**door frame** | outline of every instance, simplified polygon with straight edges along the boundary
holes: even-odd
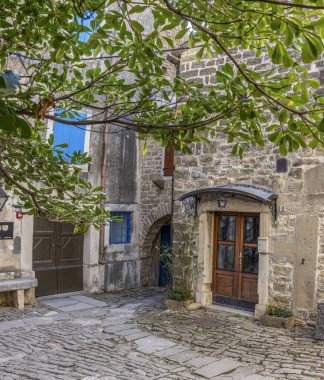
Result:
[[[84,234],[79,233],[75,235],[73,231],[73,227],[70,223],[49,222],[41,218],[33,218],[33,242],[36,238],[38,242],[35,247],[35,249],[44,238],[46,242],[49,238],[51,243],[46,245],[46,251],[50,256],[47,261],[42,261],[40,256],[36,258],[36,252],[33,245],[32,259],[33,271],[38,279],[40,292],[36,289],[37,297],[77,291],[82,291],[84,288],[84,281],[83,277],[84,267]],[[70,248],[69,252],[72,252],[72,256],[65,256],[64,247],[69,244]],[[36,221],[39,228],[35,232],[35,225]],[[43,259],[44,246],[40,252]]]
[[[230,245],[234,245],[235,249],[234,260],[234,267],[233,280],[233,297],[217,295],[213,292],[213,302],[217,296],[225,298],[232,302],[231,306],[237,308],[253,308],[258,301],[246,300],[241,298],[242,288],[242,277],[255,279],[255,274],[243,273],[242,270],[242,258],[244,243],[244,230],[243,226],[244,220],[244,216],[259,216],[259,234],[258,239],[260,236],[260,224],[261,216],[260,212],[214,211],[213,222],[212,267],[212,280],[211,287],[213,291],[217,280],[217,256],[219,228],[219,216],[223,215],[226,216],[234,216],[238,217],[235,228],[235,240],[234,244],[227,244]],[[257,282],[257,291],[259,288],[259,269],[258,267]]]

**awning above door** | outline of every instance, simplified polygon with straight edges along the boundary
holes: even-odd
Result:
[[[185,194],[180,197],[181,202],[182,201],[187,198],[194,197],[199,199],[202,195],[207,194],[217,194],[221,196],[228,195],[239,195],[244,196],[248,198],[253,199],[262,203],[267,204],[277,199],[278,194],[268,189],[251,185],[245,184],[228,184],[226,185],[213,187],[196,190]]]

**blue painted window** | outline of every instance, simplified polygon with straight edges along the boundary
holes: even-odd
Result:
[[[131,243],[132,213],[130,212],[110,212],[111,217],[118,217],[121,221],[111,221],[110,223],[109,244],[127,244]]]
[[[77,17],[78,24],[83,26],[86,30],[82,32],[79,33],[79,41],[86,42],[87,42],[90,36],[95,30],[96,29],[91,26],[91,21],[95,19],[97,15],[95,12],[87,11],[84,15],[84,17],[83,18]]]
[[[86,126],[82,125],[82,126],[67,125],[56,121],[55,120],[53,128],[54,140],[54,145],[65,144],[69,145],[65,148],[60,148],[64,153],[65,159],[69,160],[68,159],[68,155],[73,155],[73,152],[78,151],[84,153],[85,140],[86,132]],[[65,116],[64,119],[73,121],[78,120],[82,120],[86,119],[87,115],[82,113],[78,112],[79,116],[69,111],[72,116],[71,117]],[[60,115],[64,111],[60,110],[56,113],[62,118]]]

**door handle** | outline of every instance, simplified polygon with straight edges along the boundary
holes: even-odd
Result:
[[[242,272],[242,271],[243,261],[242,263],[243,259],[243,256],[242,251],[239,255],[239,271]]]

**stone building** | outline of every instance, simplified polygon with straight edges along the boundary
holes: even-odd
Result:
[[[266,305],[271,304],[294,310],[295,315],[305,320],[313,316],[318,302],[324,302],[324,239],[323,218],[324,186],[322,178],[324,173],[324,154],[322,149],[312,150],[308,148],[282,158],[277,148],[269,145],[262,149],[248,149],[243,159],[231,156],[231,147],[223,136],[219,135],[209,145],[193,144],[193,156],[175,155],[174,194],[175,201],[173,222],[175,248],[178,243],[177,233],[186,227],[183,222],[183,210],[187,208],[192,214],[192,222],[196,231],[195,242],[192,248],[197,255],[197,273],[193,284],[196,300],[204,305],[214,302],[255,311],[257,317],[265,312]],[[215,68],[225,63],[224,58],[206,59],[196,62],[194,58],[195,50],[189,50],[182,54],[180,75],[188,79],[206,85],[215,82]],[[255,58],[251,52],[237,52],[236,59],[249,63],[249,68],[259,71],[266,70],[269,65],[265,57]],[[310,72],[324,84],[323,60],[309,67]]]
[[[170,246],[171,192],[172,152],[167,152],[152,141],[148,141],[148,154],[144,158],[142,154],[142,143],[132,132],[109,125],[104,136],[99,127],[71,128],[67,129],[59,123],[48,121],[46,137],[54,133],[54,145],[73,141],[73,146],[66,148],[68,154],[71,149],[89,153],[93,160],[88,166],[82,167],[82,176],[96,187],[104,184],[106,195],[106,207],[114,216],[118,216],[122,219],[121,223],[114,222],[107,226],[102,234],[92,227],[83,235],[73,235],[73,225],[58,223],[49,223],[44,220],[24,215],[17,216],[12,204],[17,201],[9,190],[10,197],[0,215],[0,222],[11,227],[12,235],[0,241],[0,303],[11,304],[21,307],[26,303],[33,302],[35,296],[41,296],[82,290],[91,291],[110,290],[164,284],[168,278],[168,274],[163,268],[163,276],[159,280],[160,272],[160,241],[164,247]],[[24,73],[18,58],[14,54],[7,63],[6,69]],[[132,16],[143,23],[147,31],[151,30],[151,19],[145,12]],[[87,61],[87,68],[104,64],[100,61]],[[167,63],[165,69],[170,75],[174,75],[174,66]],[[81,113],[84,118],[91,117],[91,110],[84,108]],[[83,41],[89,38],[90,32],[79,34]],[[123,75],[127,81],[129,75],[126,71]],[[106,167],[102,164],[106,155]]]
[[[80,290],[96,291],[147,286],[165,285],[169,275],[165,269],[163,255],[173,243],[175,254],[181,242],[181,232],[189,227],[185,224],[190,220],[192,234],[191,249],[198,259],[192,287],[197,301],[205,305],[213,302],[256,311],[256,317],[264,313],[266,305],[273,304],[292,309],[303,320],[310,318],[318,302],[324,301],[324,184],[322,179],[324,172],[324,156],[322,150],[301,150],[284,158],[273,145],[247,151],[243,159],[231,156],[231,147],[220,134],[208,145],[193,143],[193,155],[175,154],[173,163],[173,151],[163,148],[151,139],[147,141],[147,156],[142,155],[142,141],[129,131],[108,126],[108,138],[105,144],[102,135],[93,128],[87,128],[78,141],[81,150],[89,152],[93,160],[82,174],[97,187],[103,179],[106,186],[107,202],[106,206],[113,214],[122,217],[122,223],[113,223],[105,228],[104,241],[102,247],[99,232],[92,228],[84,235],[73,235],[71,226],[46,222],[24,215],[22,219],[13,211],[11,198],[0,215],[2,223],[13,223],[13,233],[10,239],[0,240],[0,288],[1,302],[13,303],[20,306],[33,299],[33,290],[38,279],[37,296]],[[225,63],[224,58],[204,59],[197,63],[194,58],[194,50],[183,51],[179,58],[181,77],[206,85],[215,83],[215,68]],[[258,71],[266,70],[268,63],[264,57],[256,58],[249,52],[236,52],[236,57]],[[308,68],[316,76],[323,79],[323,60]],[[49,123],[48,129],[59,135],[59,126]],[[107,154],[107,169],[102,173],[103,153]],[[184,213],[191,216],[184,219]]]

